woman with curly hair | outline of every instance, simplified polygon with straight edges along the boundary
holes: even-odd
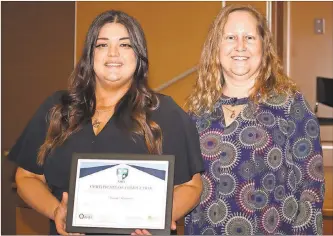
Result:
[[[204,234],[215,235],[294,234],[322,234],[322,210],[324,191],[323,163],[318,121],[302,94],[298,91],[294,83],[283,71],[265,17],[252,7],[231,5],[222,9],[213,23],[202,51],[197,82],[188,102],[189,111],[195,121],[200,136],[201,148],[206,171],[202,176],[204,187],[200,203],[185,219],[185,233],[195,235]]]
[[[70,79],[69,90],[56,92],[43,103],[33,117],[9,154],[9,158],[17,163],[16,181],[19,194],[27,204],[51,220],[50,229],[50,234],[67,234],[65,226],[65,219],[67,207],[67,194],[69,186],[70,166],[73,153],[124,153],[147,154],[170,154],[175,156],[175,166],[173,208],[172,213],[172,229],[176,228],[175,221],[182,217],[198,203],[202,189],[200,174],[203,170],[203,164],[200,150],[199,137],[196,129],[190,118],[170,97],[155,93],[148,85],[148,56],[145,37],[142,28],[134,18],[122,12],[112,10],[101,14],[93,21],[88,31],[82,55]],[[132,234],[150,234],[147,230],[138,229]]]

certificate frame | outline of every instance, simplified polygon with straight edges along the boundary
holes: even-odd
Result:
[[[145,161],[148,163],[154,161],[167,161],[168,163],[167,177],[166,178],[167,184],[165,215],[165,223],[164,228],[160,229],[154,229],[146,228],[151,234],[164,235],[170,235],[171,231],[171,224],[172,210],[173,198],[174,178],[174,174],[175,156],[171,155],[163,155],[141,154],[108,153],[73,153],[70,176],[69,185],[68,200],[66,222],[66,231],[76,233],[108,234],[126,234],[128,235],[135,231],[136,228],[115,228],[110,227],[78,226],[73,226],[74,211],[75,201],[76,187],[78,172],[78,166],[79,160],[85,159],[98,160],[132,161]]]

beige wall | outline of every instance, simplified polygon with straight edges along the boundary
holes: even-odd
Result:
[[[284,2],[280,1],[276,1],[272,2],[272,31],[274,39],[275,45],[276,43],[277,51],[278,55],[282,63],[283,63],[284,40],[284,34],[283,29],[284,31],[283,23],[284,17]]]
[[[290,2],[290,76],[294,79],[301,90],[312,107],[314,108],[316,97],[316,76],[321,76],[333,78],[333,2]],[[314,18],[325,18],[325,34],[314,34]],[[333,141],[333,126],[325,126],[321,127],[322,139],[325,140]],[[333,109],[323,105],[319,107],[319,116],[329,117],[333,117]]]
[[[266,3],[267,5],[266,1],[226,1],[226,5],[234,4],[241,5],[250,5],[254,7],[259,11],[266,16]]]
[[[1,39],[2,59],[1,63],[2,93],[2,151],[11,148],[36,110],[46,97],[50,95],[57,90],[66,88],[67,84],[67,80],[73,68],[74,36],[74,2],[1,2]]]
[[[73,67],[74,55],[74,31],[75,7],[74,2],[1,2],[1,83],[2,94],[1,99],[2,112],[1,117],[2,128],[1,151],[7,150],[11,148],[36,110],[45,98],[56,90],[66,88],[67,79]],[[48,231],[43,231],[47,226],[48,220],[41,221],[41,216],[29,209],[21,210],[32,214],[20,214],[15,227],[17,199],[16,190],[11,188],[15,166],[2,155],[1,166],[1,234],[5,235],[16,234],[44,234]],[[29,225],[34,220],[34,231]],[[24,231],[20,230],[22,225],[27,225]]]

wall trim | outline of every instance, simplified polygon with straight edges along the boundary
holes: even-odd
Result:
[[[270,1],[266,1],[266,17],[268,24],[269,30],[272,31],[272,2]]]
[[[76,65],[76,54],[77,48],[76,50],[77,44],[77,1],[75,1],[75,7],[74,22],[74,62],[73,60],[74,64],[74,68]]]
[[[291,54],[290,56],[291,40],[291,3],[289,0],[288,2],[284,2],[284,16],[283,16],[285,20],[284,23],[284,42],[283,46],[284,56],[284,64],[285,72],[289,77],[291,76],[290,67],[290,60]]]

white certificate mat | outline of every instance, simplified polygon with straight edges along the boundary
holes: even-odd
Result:
[[[170,184],[170,160],[163,160],[162,156],[156,156],[161,158],[159,161],[155,156],[145,155],[131,155],[127,157],[125,154],[118,155],[120,159],[106,159],[111,154],[104,154],[103,158],[77,158],[75,173],[74,189],[72,184],[70,191],[70,199],[72,203],[67,218],[70,222],[70,228],[74,228],[72,232],[120,233],[127,228],[127,233],[136,229],[160,230],[165,232],[166,228],[168,191]],[[95,231],[76,231],[81,228],[84,229],[95,229]],[[109,158],[116,158],[117,154],[112,154]],[[100,154],[94,154],[100,157]]]
[[[167,181],[168,161],[134,161],[81,159],[78,163],[77,180],[76,185],[73,216],[73,226],[90,226],[119,228],[158,229],[164,229],[167,188]],[[113,212],[116,214],[109,214]]]

